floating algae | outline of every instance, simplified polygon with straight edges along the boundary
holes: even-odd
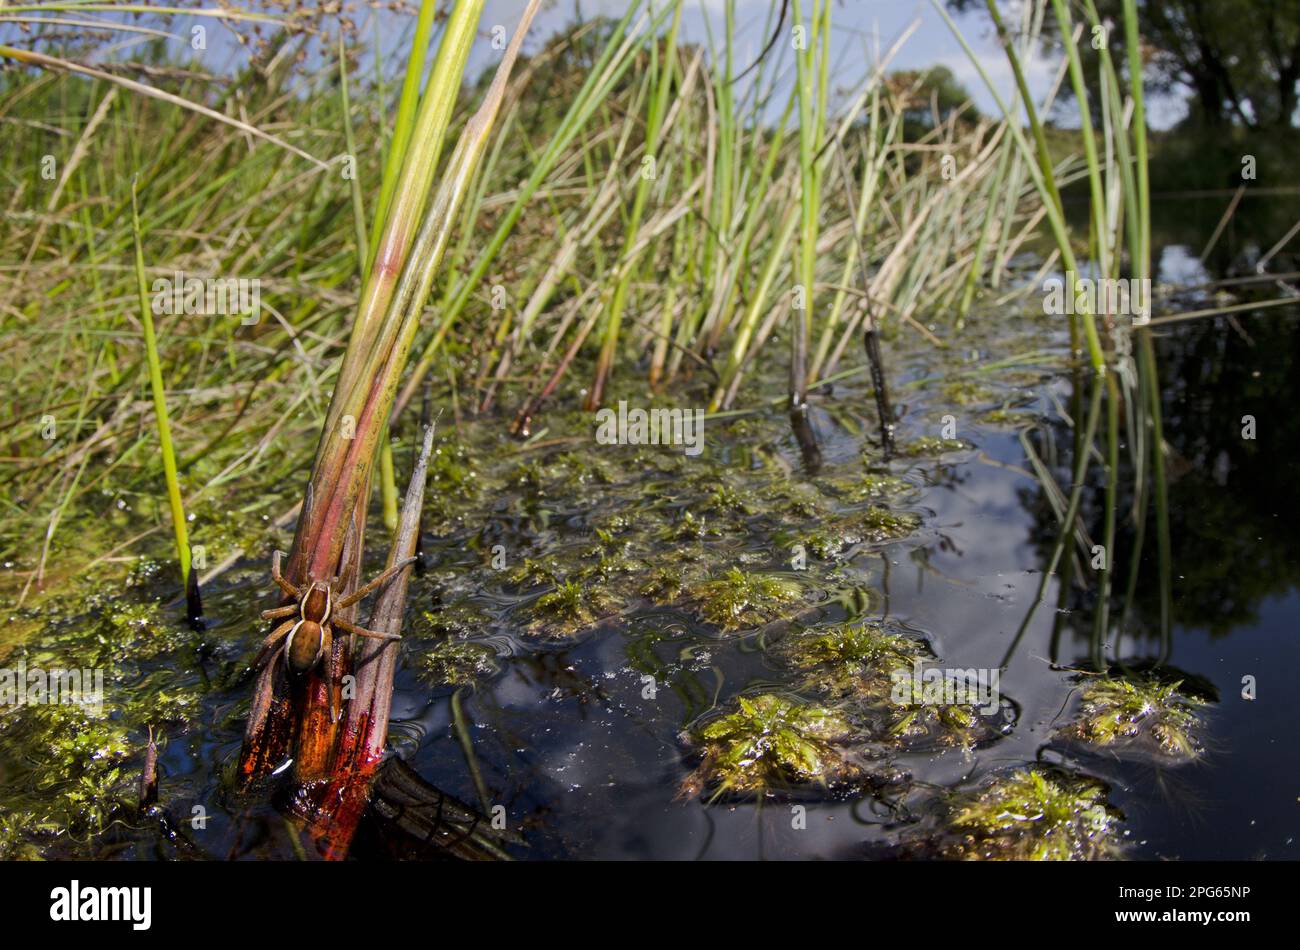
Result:
[[[829,708],[770,693],[736,699],[738,711],[719,717],[696,729],[688,739],[703,753],[698,767],[682,782],[681,797],[695,797],[707,789],[713,789],[712,799],[728,793],[746,794],[810,783],[824,786],[858,775],[858,768],[847,759],[843,746],[854,730],[843,716]]]
[[[949,804],[948,824],[954,837],[937,845],[939,857],[968,860],[1090,860],[1118,857],[1121,814],[1107,803],[1108,788],[1103,783],[1056,769],[1022,769],[994,779],[979,790],[955,797]]]
[[[924,643],[901,634],[887,632],[880,623],[868,622],[859,624],[843,623],[824,628],[809,628],[783,641],[780,651],[802,675],[801,686],[836,697],[850,695],[859,700],[884,701],[892,689],[892,672],[909,667],[915,659],[931,657],[931,653]]]
[[[801,599],[801,587],[795,582],[774,576],[747,572],[733,566],[720,576],[698,584],[691,588],[689,595],[703,620],[727,631],[760,626],[782,616],[784,606]]]
[[[696,540],[720,536],[722,532],[718,526],[702,515],[697,517],[689,511],[686,511],[680,520],[670,529],[669,538],[677,541]]]
[[[996,398],[995,392],[992,387],[975,381],[969,378],[958,378],[944,384],[940,389],[940,396],[943,402],[954,405],[964,407],[988,403]]]
[[[968,749],[992,737],[994,733],[982,717],[980,707],[970,701],[954,701],[953,695],[965,695],[968,683],[953,675],[953,671],[943,671],[942,695],[937,699],[931,696],[930,684],[925,684],[911,671],[895,671],[889,695],[889,718],[887,730],[889,737],[901,745],[915,745],[918,740],[928,739],[939,745],[959,747]]]
[[[965,450],[970,447],[966,442],[956,439],[943,438],[931,436],[922,436],[903,444],[899,448],[899,453],[904,456],[914,458],[939,456],[949,452]]]
[[[898,476],[876,472],[867,472],[860,476],[844,480],[840,483],[850,501],[877,500],[905,493],[916,488],[911,483]]]
[[[924,662],[936,659],[927,643],[887,628],[879,620],[862,623],[843,623],[824,628],[810,628],[785,640],[777,652],[801,673],[800,688],[849,701],[861,716],[874,722],[877,742],[910,749],[922,743],[967,749],[993,738],[1001,731],[988,717],[1004,708],[996,681],[973,670],[921,669]]]
[[[585,586],[578,580],[570,580],[560,584],[552,591],[539,597],[533,605],[533,622],[530,626],[530,632],[556,637],[572,636],[611,616],[621,608],[621,601],[598,584]]]
[[[488,616],[482,609],[467,601],[462,601],[430,610],[423,611],[420,616],[420,624],[417,629],[418,634],[445,638],[469,636],[483,628],[488,621]]]
[[[433,687],[470,685],[499,671],[494,650],[486,644],[447,638],[422,648],[419,657],[419,672],[422,680]]]
[[[1124,747],[1138,749],[1153,747],[1159,755],[1170,760],[1187,761],[1201,756],[1203,748],[1198,736],[1203,723],[1194,710],[1206,704],[1204,700],[1181,691],[1182,680],[1163,682],[1149,676],[1140,676],[1131,678],[1105,677],[1090,680],[1082,692],[1082,704],[1078,718],[1062,730],[1065,736],[1093,745],[1111,748]]]
[[[551,553],[537,558],[526,557],[514,568],[510,570],[508,577],[512,583],[526,587],[533,587],[544,584],[549,585],[558,585],[565,573],[559,558]]]
[[[660,567],[652,571],[642,582],[637,589],[639,594],[658,604],[672,603],[680,595],[685,588],[684,572],[680,568],[670,567]]]

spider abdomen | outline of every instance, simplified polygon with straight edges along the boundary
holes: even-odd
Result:
[[[285,653],[289,670],[296,675],[302,675],[313,669],[320,660],[323,650],[323,639],[321,625],[311,620],[303,620],[296,625],[290,633],[285,648]]]

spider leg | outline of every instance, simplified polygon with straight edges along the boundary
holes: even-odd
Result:
[[[282,590],[286,594],[297,599],[300,595],[299,589],[283,577],[280,569],[282,552],[278,550],[273,551],[272,568],[272,579]]]
[[[363,628],[343,619],[335,617],[331,619],[331,624],[346,632],[356,635],[370,638],[393,641],[401,639],[400,634],[390,634],[377,632]]]
[[[280,643],[294,627],[296,620],[291,619],[285,621],[275,628],[269,636],[263,641],[257,657],[253,664],[254,668],[260,668],[269,658],[274,656],[275,650],[279,647]]]
[[[295,603],[264,611],[261,614],[262,619],[275,619],[288,617],[297,615],[299,611],[299,605]]]
[[[348,607],[358,602],[370,593],[389,581],[405,568],[416,561],[415,556],[398,562],[386,570],[362,587],[336,602],[339,609]]]
[[[326,623],[321,625],[322,651],[326,676],[326,686],[329,698],[329,707],[331,722],[336,723],[340,720],[335,700],[335,686],[339,681],[340,673],[333,648],[333,641],[330,623]]]

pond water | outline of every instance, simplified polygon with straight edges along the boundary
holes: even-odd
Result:
[[[1111,742],[1087,741],[1078,730],[1095,682],[1097,586],[1081,557],[1064,598],[1057,577],[1022,631],[1059,531],[1052,499],[1034,470],[1027,446],[1068,492],[1077,418],[1087,400],[1066,371],[1067,337],[1042,316],[1009,314],[973,321],[957,353],[904,335],[885,350],[900,420],[898,457],[884,460],[865,376],[818,398],[811,414],[821,464],[806,461],[781,408],[705,422],[705,453],[692,459],[678,448],[596,445],[592,420],[560,404],[544,414],[532,444],[506,442],[501,418],[443,428],[424,521],[425,568],[413,581],[389,738],[396,755],[430,787],[505,820],[504,851],[518,858],[885,858],[969,854],[970,837],[951,822],[997,782],[1030,772],[1094,789],[1103,810],[1087,813],[1109,856],[1137,858],[1294,858],[1299,766],[1291,705],[1300,667],[1293,461],[1300,446],[1296,314],[1286,309],[1164,326],[1154,335],[1167,455],[1171,598],[1163,636],[1156,517],[1150,504],[1131,603],[1124,598],[1134,537],[1132,479],[1120,479],[1116,579],[1102,651],[1110,677],[1172,686],[1190,710],[1172,741],[1148,724]],[[296,857],[312,847],[280,808],[228,792],[252,685],[247,666],[264,631],[255,612],[274,603],[263,557],[237,566],[204,591],[208,626],[196,639],[176,611],[155,606],[172,593],[158,572],[137,571],[132,585],[99,594],[82,616],[55,618],[25,646],[28,665],[98,663],[110,669],[103,722],[75,722],[47,709],[19,709],[0,722],[0,842],[57,857]],[[908,720],[863,675],[846,682],[800,647],[810,635],[865,628],[896,638],[931,668],[997,672],[1000,695],[989,711],[954,722],[913,707]],[[733,746],[737,712],[779,708],[832,717],[806,729],[824,774],[721,787],[723,761],[751,778],[764,765]],[[141,818],[113,805],[140,769],[145,724],[161,734],[159,809]],[[369,814],[353,856],[403,853],[402,833]],[[1103,534],[1103,480],[1094,473],[1083,496],[1081,528],[1092,542]],[[1164,256],[1185,265],[1196,252],[1174,248]],[[1243,439],[1243,416],[1254,417],[1255,439]]]

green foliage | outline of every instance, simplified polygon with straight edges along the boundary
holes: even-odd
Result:
[[[702,619],[726,631],[754,627],[770,622],[782,614],[783,607],[801,599],[801,589],[797,583],[775,576],[752,573],[733,567],[720,576],[696,585],[690,590],[690,597],[695,603]]]
[[[981,119],[980,111],[972,104],[970,94],[947,66],[939,65],[920,70],[902,70],[891,73],[888,80],[891,90],[901,98],[903,110],[903,139],[908,142],[917,142],[958,113],[962,122],[973,125]]]
[[[420,632],[433,636],[447,638],[471,636],[481,631],[488,621],[488,616],[482,609],[471,603],[463,601],[422,612]]]
[[[1082,704],[1078,718],[1063,731],[1067,735],[1101,747],[1125,745],[1148,737],[1163,755],[1175,759],[1186,760],[1198,757],[1204,751],[1197,734],[1203,725],[1195,710],[1206,702],[1181,690],[1182,681],[1163,682],[1151,677],[1118,678],[1108,676],[1088,680],[1082,691]]]
[[[673,601],[681,594],[685,587],[683,571],[679,568],[667,567],[662,567],[654,570],[641,583],[638,588],[638,592],[642,595],[657,603],[669,603]]]
[[[888,701],[889,711],[888,734],[901,743],[908,744],[920,739],[929,739],[939,744],[969,748],[988,736],[988,731],[981,722],[979,710],[972,704],[949,702],[926,702],[925,685],[917,683],[909,671],[892,683]]]
[[[1108,788],[1099,782],[1056,770],[1037,769],[1017,771],[995,779],[978,791],[957,797],[951,804],[949,822],[958,838],[942,846],[943,857],[973,860],[1087,860],[1118,857],[1121,815],[1106,802]]]
[[[598,584],[586,585],[576,580],[570,580],[560,584],[556,589],[538,598],[533,607],[534,621],[531,630],[553,636],[571,636],[616,612],[621,606],[620,600]]]
[[[0,814],[0,861],[41,860],[40,850],[31,840],[34,835],[55,832],[59,829],[56,824],[43,820],[31,811]]]
[[[420,674],[423,680],[433,686],[457,686],[472,685],[499,672],[495,657],[495,651],[487,644],[468,642],[447,638],[422,649],[419,654]]]
[[[903,478],[885,473],[866,472],[860,478],[854,479],[847,487],[851,501],[880,500],[909,491],[914,487]]]
[[[828,628],[809,628],[788,638],[782,645],[782,652],[802,674],[802,682],[806,688],[838,697],[851,695],[858,700],[880,701],[889,695],[892,683],[891,673],[901,668],[909,669],[914,660],[931,657],[931,653],[924,643],[903,635],[887,632],[879,622],[837,624]]]
[[[968,448],[967,444],[960,440],[943,438],[932,436],[921,436],[904,444],[899,447],[900,454],[910,457],[933,457]]]
[[[809,783],[824,785],[855,773],[840,746],[851,734],[851,725],[834,710],[774,694],[763,694],[751,697],[737,697],[737,711],[712,720],[694,731],[693,738],[704,756],[700,764],[682,785],[682,795],[693,796],[713,787],[713,799],[727,793],[754,793],[785,786]]]

